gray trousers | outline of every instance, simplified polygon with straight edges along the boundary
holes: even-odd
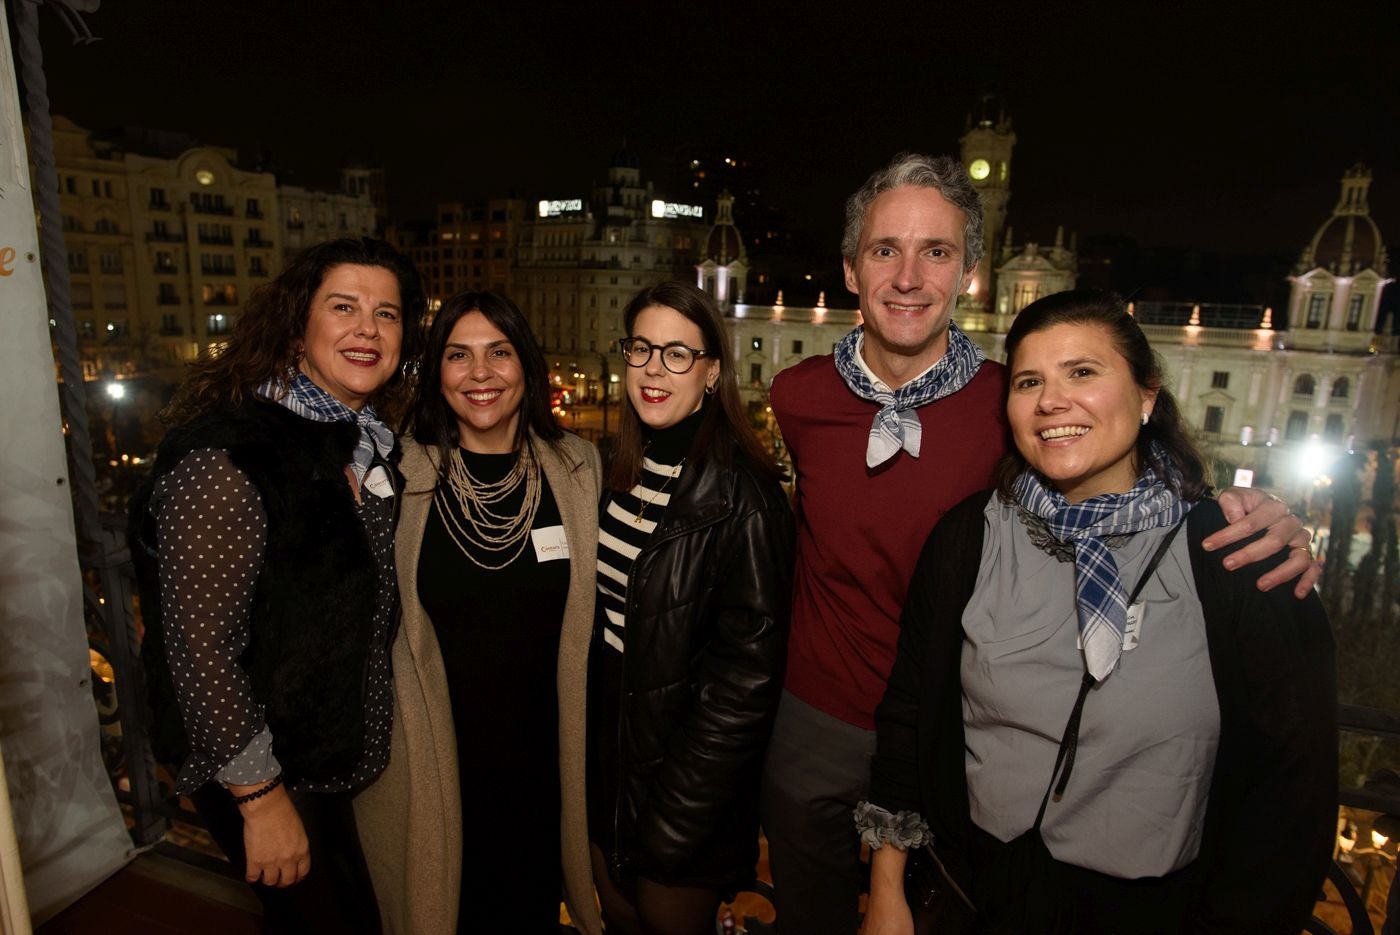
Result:
[[[859,859],[860,844],[852,812],[868,791],[870,761],[876,745],[876,733],[843,722],[784,692],[766,758],[760,801],[763,826],[768,842],[778,930],[785,935],[852,935],[859,926],[858,902],[864,879]]]

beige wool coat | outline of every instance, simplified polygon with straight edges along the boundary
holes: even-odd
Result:
[[[444,667],[433,626],[417,599],[417,567],[437,472],[437,451],[407,440],[401,466],[406,482],[394,546],[403,617],[392,650],[395,703],[390,762],[381,777],[354,800],[361,839],[381,911],[385,932],[391,935],[455,935],[462,865],[462,819],[455,734]],[[559,509],[570,550],[570,579],[559,646],[558,673],[563,874],[570,917],[585,935],[602,935],[591,875],[585,796],[585,722],[587,659],[593,624],[601,466],[597,448],[574,435],[564,435],[559,451],[535,437],[534,448]],[[480,841],[483,859],[490,859],[491,841]],[[490,807],[488,803],[467,803],[468,809]]]

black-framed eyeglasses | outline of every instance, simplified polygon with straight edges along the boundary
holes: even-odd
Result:
[[[663,367],[674,374],[681,375],[690,371],[698,359],[709,356],[710,352],[689,347],[679,342],[671,342],[664,345],[653,344],[640,337],[624,337],[618,341],[619,349],[627,365],[636,368],[645,367],[649,362],[654,352],[660,351]]]

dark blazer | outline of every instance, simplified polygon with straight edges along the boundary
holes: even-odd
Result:
[[[626,640],[619,740],[621,784],[615,810],[617,856],[625,867],[649,878],[724,885],[751,879],[757,855],[759,773],[781,691],[791,599],[794,525],[787,499],[776,481],[761,478],[736,454],[729,465],[710,458],[682,472],[661,523],[632,565],[627,591]]]
[[[1337,739],[1334,647],[1330,630],[1316,594],[1297,602],[1289,589],[1258,592],[1256,578],[1283,559],[1281,555],[1230,573],[1220,560],[1239,545],[1207,554],[1200,542],[1226,524],[1217,503],[1206,499],[1190,512],[1186,532],[1197,596],[1203,607],[1211,665],[1221,716],[1221,730],[1198,858],[1199,897],[1193,901],[1191,931],[1297,933],[1310,912],[1330,859],[1337,809]],[[978,889],[966,855],[974,852],[967,792],[959,662],[963,638],[961,619],[976,580],[985,530],[984,511],[990,494],[983,491],[954,508],[935,529],[921,555],[904,613],[896,663],[877,716],[878,748],[872,766],[871,801],[895,814],[902,810],[923,813],[940,844],[940,855],[973,893]]]
[[[354,423],[309,421],[274,403],[249,398],[241,406],[217,408],[171,430],[161,444],[152,477],[131,500],[131,543],[142,585],[143,616],[147,627],[142,649],[163,757],[181,762],[189,751],[164,654],[156,569],[157,529],[148,507],[155,480],[175,467],[188,452],[204,448],[221,448],[258,489],[267,518],[267,543],[250,613],[251,639],[241,661],[274,737],[274,751],[289,781],[333,779],[350,772],[362,760],[367,668],[377,581],[374,557],[344,473],[360,434]],[[181,775],[180,790],[188,792],[209,777]],[[403,488],[396,466],[389,465],[396,492]]]

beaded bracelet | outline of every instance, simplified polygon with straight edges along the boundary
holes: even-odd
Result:
[[[234,805],[242,805],[262,797],[283,783],[283,774],[280,773],[261,788],[249,793],[238,796],[234,796],[232,800]]]

